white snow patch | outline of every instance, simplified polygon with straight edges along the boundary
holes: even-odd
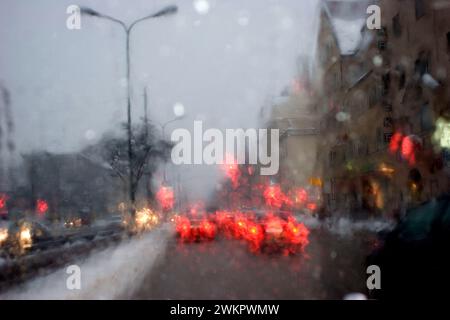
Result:
[[[145,276],[153,266],[158,256],[165,250],[169,233],[166,229],[160,229],[144,235],[140,238],[136,238],[123,242],[115,247],[91,254],[86,260],[76,263],[81,269],[81,290],[69,290],[66,286],[67,275],[65,267],[46,276],[31,280],[20,287],[0,295],[0,300],[9,299],[37,299],[41,300],[54,299],[105,299],[130,298],[134,291],[139,287]]]
[[[425,86],[429,87],[434,90],[435,89],[439,87],[439,82],[433,78],[434,77],[427,73],[422,76],[422,81]]]
[[[356,52],[361,42],[362,38],[361,28],[366,21],[365,19],[347,20],[337,18],[333,18],[333,24],[335,31],[338,43],[340,49],[342,54],[352,54]]]
[[[318,228],[321,224],[321,223],[319,219],[313,216],[308,215],[298,219],[298,221],[300,221],[305,224],[308,228],[312,228],[313,229]]]
[[[355,232],[360,231],[364,231],[379,232],[383,230],[391,230],[395,225],[391,222],[386,220],[378,219],[354,220],[347,218],[342,218],[336,219],[328,219],[324,222],[324,226],[331,232],[340,236],[351,236]]]

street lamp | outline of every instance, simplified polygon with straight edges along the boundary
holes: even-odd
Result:
[[[184,106],[183,108],[181,104],[175,104],[174,108],[173,109],[175,116],[176,117],[162,124],[157,122],[154,122],[161,127],[161,131],[163,141],[165,138],[165,129],[167,125],[176,121],[183,119],[185,116]],[[163,182],[164,185],[166,182],[166,162],[164,162]]]
[[[119,24],[125,32],[126,36],[126,64],[127,86],[127,123],[128,145],[129,185],[129,194],[132,207],[132,213],[134,214],[135,193],[134,188],[135,188],[133,166],[132,162],[133,156],[132,139],[131,116],[131,101],[130,78],[130,34],[136,24],[145,20],[175,14],[178,10],[178,6],[170,5],[152,14],[136,20],[129,25],[126,24],[122,21],[107,15],[98,12],[90,8],[84,7],[80,8],[81,14],[98,18],[106,19],[112,22]]]

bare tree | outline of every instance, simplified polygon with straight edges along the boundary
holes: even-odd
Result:
[[[155,133],[155,127],[144,122],[142,124],[136,125],[132,128],[132,147],[133,151],[132,158],[132,180],[128,191],[130,200],[132,213],[134,213],[135,207],[136,196],[141,179],[144,175],[152,176],[156,170],[158,162],[168,160],[171,148],[171,144],[167,141],[158,139]],[[103,161],[107,163],[115,175],[128,185],[129,168],[128,161],[128,141],[126,136],[113,137],[110,133],[103,137],[99,143],[100,150],[100,155]]]

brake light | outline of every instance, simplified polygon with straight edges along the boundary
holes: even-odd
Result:
[[[202,236],[209,238],[214,238],[216,233],[216,229],[215,225],[211,222],[205,219],[205,220],[202,221],[200,225],[200,231]]]
[[[285,236],[288,241],[293,244],[298,245],[299,245],[302,250],[309,242],[308,238],[309,236],[309,231],[306,226],[302,223],[298,223],[294,218],[289,218],[285,229]]]
[[[181,238],[186,239],[190,237],[191,229],[191,225],[189,219],[185,217],[178,217],[177,221],[176,230],[178,234],[179,234]]]

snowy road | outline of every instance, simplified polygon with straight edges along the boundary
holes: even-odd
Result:
[[[168,232],[167,228],[163,228],[139,237],[124,241],[118,245],[104,250],[91,253],[86,259],[72,263],[79,266],[81,270],[81,290],[67,290],[66,282],[68,275],[65,267],[44,277],[39,277],[27,282],[23,285],[6,292],[0,295],[0,300],[5,299],[113,299],[130,297],[147,272],[153,265],[158,256],[163,253],[166,247]]]
[[[139,237],[125,240],[119,244],[102,250],[95,250],[85,259],[75,262],[81,269],[81,290],[69,290],[66,285],[67,276],[66,267],[45,276],[36,278],[0,295],[0,299],[340,299],[350,292],[366,292],[365,282],[367,277],[364,264],[366,257],[373,248],[376,231],[387,226],[378,221],[354,222],[343,219],[331,222],[319,222],[315,220],[305,222],[311,230],[310,243],[305,254],[286,256],[278,254],[253,254],[240,241],[221,238],[211,242],[184,244],[178,242],[172,229],[167,225]]]

